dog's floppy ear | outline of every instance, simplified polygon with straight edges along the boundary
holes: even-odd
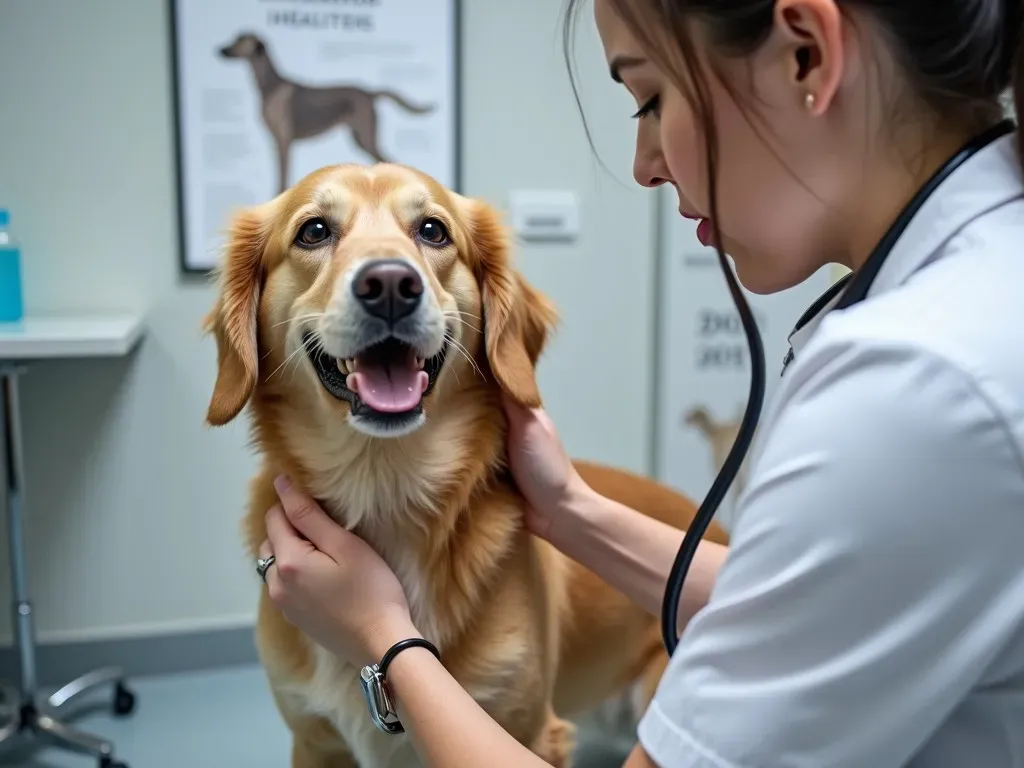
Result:
[[[219,269],[219,294],[216,304],[204,321],[205,330],[215,336],[218,362],[215,386],[208,406],[207,423],[216,426],[226,424],[236,417],[248,401],[255,387],[258,372],[257,317],[264,272],[264,254],[269,232],[265,208],[252,208],[236,213],[231,226],[226,257]]]
[[[487,358],[492,372],[500,387],[517,402],[528,407],[539,407],[541,402],[535,374],[536,364],[542,352],[548,336],[558,320],[554,306],[513,268],[510,257],[510,239],[496,211],[479,201],[474,201],[472,211],[472,236],[482,290],[484,338]]]

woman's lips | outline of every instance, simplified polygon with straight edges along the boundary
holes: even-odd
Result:
[[[696,230],[696,236],[702,246],[706,247],[712,244],[713,233],[710,219],[705,217],[679,209],[680,215],[686,219],[698,222]]]
[[[713,234],[711,223],[709,219],[700,219],[696,229],[696,236],[701,245],[705,247],[709,246],[712,240]]]

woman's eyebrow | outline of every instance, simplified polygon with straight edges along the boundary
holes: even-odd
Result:
[[[622,84],[621,71],[624,69],[639,66],[647,62],[643,57],[620,55],[613,58],[610,64],[610,75],[613,80],[618,83]]]

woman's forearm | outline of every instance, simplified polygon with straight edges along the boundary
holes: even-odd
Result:
[[[388,668],[388,682],[396,698],[400,718],[425,766],[441,768],[533,768],[543,768],[547,764],[511,736],[478,705],[429,650],[413,647],[399,653]],[[667,578],[685,532],[653,519],[587,489],[567,503],[551,542],[566,554],[583,564],[651,613],[659,614]],[[699,546],[687,579],[680,607],[681,627],[706,603],[727,549],[713,542],[703,541]],[[418,634],[412,626],[403,622],[401,626],[381,632],[371,644],[372,657],[379,658],[394,642]]]
[[[576,493],[558,514],[559,519],[552,533],[551,543],[567,555],[591,570],[649,612],[659,616],[668,577],[685,532],[647,516],[586,488]],[[699,545],[688,573],[680,605],[679,619],[681,627],[707,603],[713,584],[727,552],[727,547],[704,539]]]
[[[387,673],[388,682],[395,695],[401,722],[412,740],[423,764],[429,768],[545,768],[546,763],[518,742],[482,709],[450,674],[429,650],[413,646],[403,651],[394,658]],[[407,631],[393,633],[394,641],[414,635],[415,631],[410,627]],[[389,643],[382,643],[379,654],[383,654]]]

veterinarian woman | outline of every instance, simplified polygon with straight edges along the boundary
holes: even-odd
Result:
[[[829,262],[846,264],[856,276],[814,310],[792,337],[793,356],[764,414],[729,551],[702,543],[687,581],[680,615],[687,628],[645,716],[628,767],[753,768],[1024,767],[1024,199],[1019,136],[1004,120],[999,98],[1021,74],[1023,0],[596,0],[595,17],[612,75],[638,104],[635,180],[647,188],[670,183],[678,194],[680,215],[698,220],[697,236],[731,256],[744,286],[762,295],[792,287]],[[269,590],[286,617],[342,657],[362,667],[416,632],[396,577],[362,541],[331,523],[312,501],[286,488],[268,517]],[[515,477],[534,509],[529,527],[657,613],[682,535],[595,495],[574,472],[546,415],[510,409],[510,455]],[[425,764],[446,768],[494,768],[542,764],[489,719],[426,648],[412,646],[396,655],[386,675],[404,724]],[[871,283],[856,303],[846,294]]]

